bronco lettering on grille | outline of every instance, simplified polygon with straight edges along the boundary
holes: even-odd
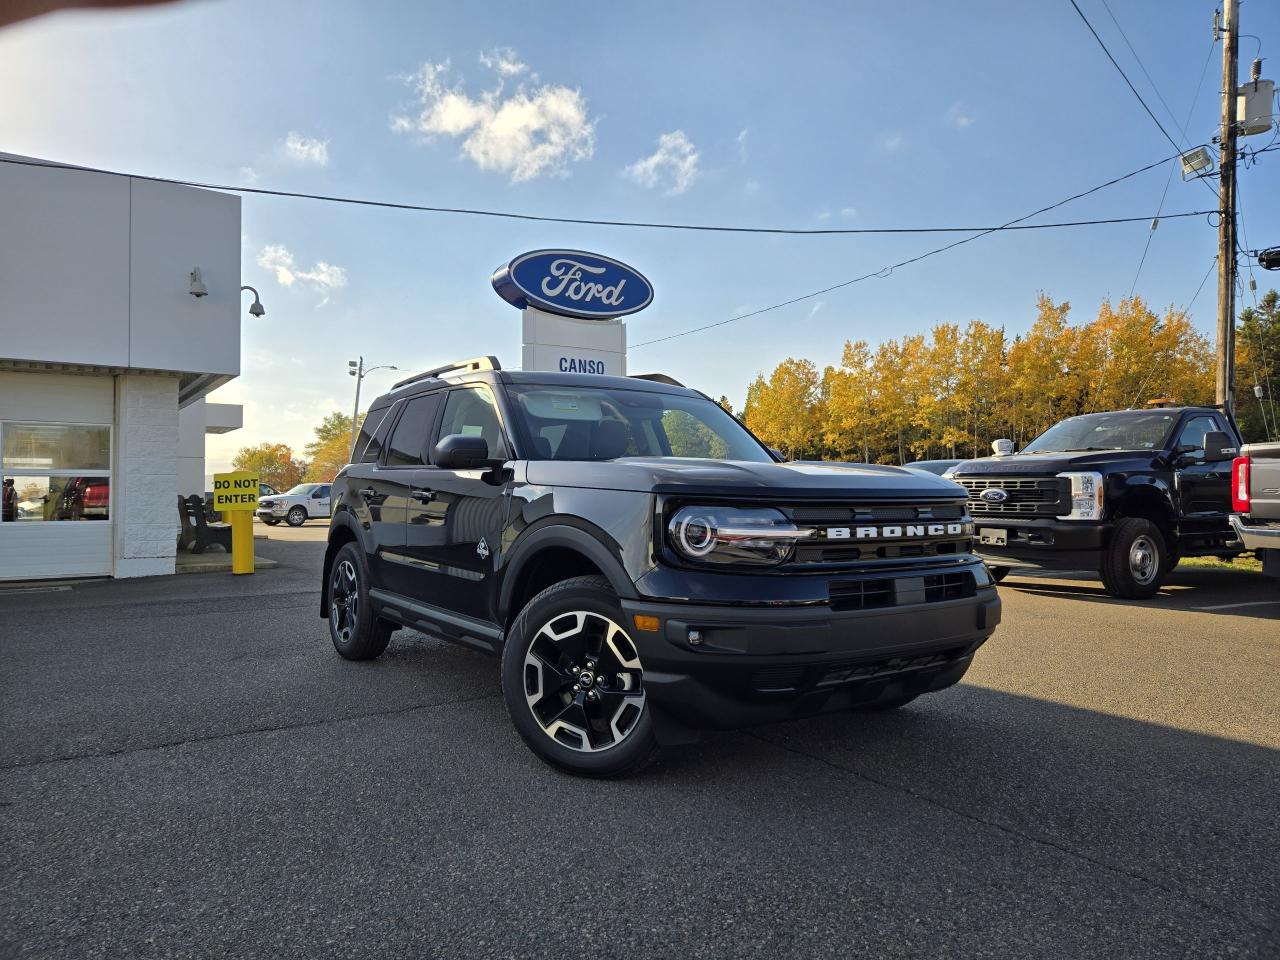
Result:
[[[875,525],[851,527],[827,527],[823,532],[825,540],[846,540],[923,538],[946,536],[962,536],[972,531],[968,523],[927,523],[929,524]]]

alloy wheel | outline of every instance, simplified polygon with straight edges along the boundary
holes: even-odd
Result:
[[[351,560],[343,559],[335,566],[330,585],[330,621],[334,636],[344,643],[349,643],[356,629],[359,608],[359,593],[358,576]]]
[[[590,611],[575,611],[557,615],[537,630],[524,658],[524,693],[531,713],[545,734],[560,745],[579,752],[590,753],[611,749],[621,744],[636,727],[644,708],[643,672],[636,646],[623,629],[607,616]]]

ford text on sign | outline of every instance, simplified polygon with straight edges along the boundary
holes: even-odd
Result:
[[[653,287],[645,277],[627,265],[607,257],[576,250],[539,250],[523,254],[495,271],[492,281],[495,290],[508,302],[522,309],[531,306],[562,315],[590,319],[608,319],[635,313],[647,307],[653,298]]]
[[[259,474],[245,471],[214,474],[213,509],[220,512],[243,510],[250,511],[257,509],[259,490]]]

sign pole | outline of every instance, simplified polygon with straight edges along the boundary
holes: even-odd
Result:
[[[237,510],[230,513],[230,520],[232,535],[232,573],[236,575],[255,573],[254,561],[253,514],[247,511]]]
[[[232,571],[234,575],[255,573],[254,556],[253,515],[258,505],[260,484],[260,475],[246,471],[214,474],[214,509],[228,515],[231,528],[231,549]]]

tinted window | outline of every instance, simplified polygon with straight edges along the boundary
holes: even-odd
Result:
[[[1190,418],[1184,426],[1179,438],[1178,445],[1193,448],[1193,452],[1203,453],[1204,443],[1206,433],[1220,430],[1221,429],[1215,417],[1205,415]]]
[[[421,465],[430,461],[426,451],[427,440],[439,405],[439,394],[429,394],[408,400],[404,411],[396,423],[387,448],[386,464],[394,466]]]
[[[1095,450],[1141,450],[1162,449],[1176,421],[1176,414],[1158,411],[1116,411],[1118,412],[1081,415],[1061,421],[1025,447],[1023,453],[1067,452]]]
[[[505,458],[510,455],[503,437],[494,399],[491,393],[485,388],[467,388],[450,391],[439,433],[440,438],[452,435],[479,436],[486,440],[491,458]]]
[[[376,462],[379,458],[386,432],[378,430],[382,426],[389,407],[384,406],[370,409],[366,415],[361,427],[352,456],[354,462]]]
[[[692,458],[768,462],[772,459],[756,438],[717,404],[705,398],[628,389],[529,385],[508,388],[517,415],[526,425],[532,444],[531,459],[579,460],[605,460],[631,456]]]

